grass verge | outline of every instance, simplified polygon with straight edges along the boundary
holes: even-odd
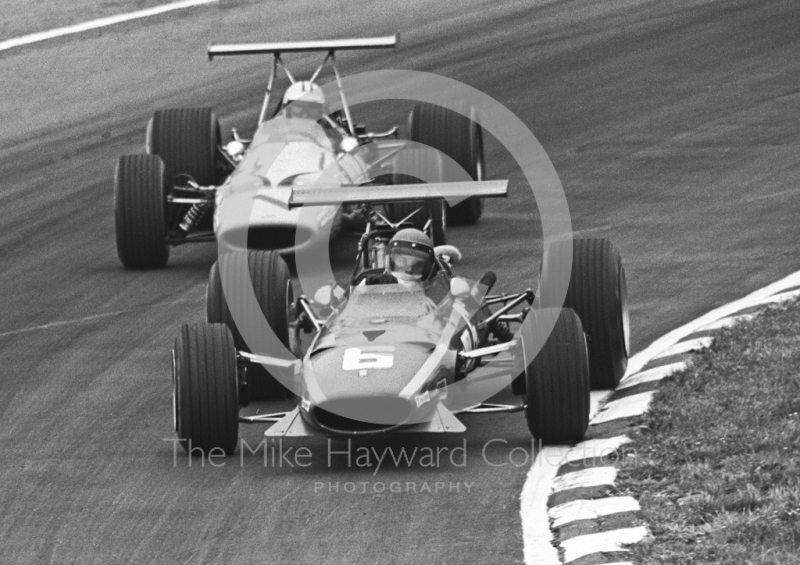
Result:
[[[667,563],[740,564],[800,564],[800,304],[796,303],[769,309],[752,321],[718,333],[713,347],[694,357],[694,366],[663,381],[642,426],[630,436],[636,447],[635,465],[628,460],[620,471],[617,483],[621,492],[638,497],[653,537],[633,547],[633,561],[640,564]]]

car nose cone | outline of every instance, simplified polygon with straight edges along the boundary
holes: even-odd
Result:
[[[325,431],[340,434],[368,434],[388,431],[401,426],[409,420],[413,411],[413,406],[409,400],[393,396],[353,396],[327,400],[310,408],[309,414],[313,424]]]

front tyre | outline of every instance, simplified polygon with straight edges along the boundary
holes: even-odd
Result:
[[[221,324],[201,324],[191,326],[183,324],[173,350],[173,394],[175,429],[182,447],[190,454],[213,455],[212,450],[221,450],[227,455],[234,453],[238,439],[239,409],[235,350],[232,336],[227,327]]]
[[[619,253],[607,239],[576,239],[552,242],[546,249],[543,258],[538,297],[542,307],[559,307],[556,294],[558,289],[566,287],[567,291],[563,306],[574,309],[580,318],[588,340],[592,389],[614,389],[626,371],[629,352],[629,319],[625,273]],[[567,280],[564,265],[568,265],[570,245],[572,246],[571,277]]]
[[[232,334],[237,350],[251,352],[251,348],[245,341],[240,330],[245,328],[248,335],[260,334],[259,330],[265,318],[280,343],[267,343],[266,350],[259,353],[276,356],[276,351],[269,351],[279,345],[289,349],[291,345],[290,338],[289,312],[292,306],[293,298],[289,268],[279,254],[273,251],[230,252],[222,256],[223,268],[221,273],[219,262],[214,263],[209,274],[206,297],[206,318],[208,323],[226,324]],[[283,399],[289,390],[274,376],[260,364],[250,363],[247,369],[247,380],[250,399],[257,400]],[[242,299],[247,291],[253,292],[261,311],[251,312],[233,302]],[[230,273],[226,286],[228,293],[223,293],[222,273]],[[231,307],[240,314],[235,321],[231,313]],[[261,336],[268,341],[270,336]]]
[[[575,312],[569,309],[532,309],[522,326],[520,333],[527,399],[525,415],[530,433],[544,443],[555,444],[579,441],[583,438],[588,427],[589,415],[589,369],[586,342],[580,320]],[[537,354],[535,347],[546,339]],[[553,329],[548,336],[545,329],[551,325]]]
[[[161,159],[155,155],[130,155],[120,157],[115,170],[114,179],[114,197],[116,242],[119,259],[127,269],[151,269],[162,268],[166,265],[169,255],[165,217],[165,168]]]
[[[221,134],[217,117],[210,107],[166,109],[156,111],[148,124],[146,138],[146,153],[161,156],[165,164],[168,182],[172,185],[186,185],[180,179],[187,176],[202,186],[217,185],[220,180],[220,160],[218,156],[218,148],[221,144]]]
[[[147,153],[160,156],[166,168],[166,178],[168,188],[187,186],[189,178],[202,186],[216,186],[222,183],[226,174],[226,162],[219,157],[218,148],[223,144],[218,120],[212,109],[207,107],[191,108],[165,109],[156,111],[148,124],[145,144]],[[167,225],[170,230],[176,229],[185,217],[191,206],[186,204],[171,204],[168,211]],[[199,225],[211,230],[211,218],[209,214]]]

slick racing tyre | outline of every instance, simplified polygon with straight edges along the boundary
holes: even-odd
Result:
[[[417,103],[408,118],[408,136],[409,140],[424,144],[449,156],[454,162],[445,162],[444,177],[445,182],[484,179],[484,159],[482,130],[477,121],[477,113],[470,111],[471,119],[450,109],[427,103]],[[483,214],[483,199],[469,199],[452,206],[446,206],[449,221],[455,225],[475,224]]]
[[[218,120],[211,108],[182,108],[160,110],[156,111],[147,126],[146,141],[146,153],[161,156],[166,168],[166,178],[169,187],[186,186],[189,177],[201,186],[216,186],[224,180],[224,163],[218,155],[218,148],[222,142]],[[184,217],[190,205],[170,205],[168,227],[173,230]],[[211,217],[207,215],[205,228],[210,228]]]
[[[558,288],[566,286],[565,270],[556,267],[568,261],[569,246],[572,245],[571,276],[563,306],[574,309],[581,319],[588,340],[592,389],[614,389],[626,371],[629,352],[629,319],[625,273],[619,253],[607,239],[577,239],[571,241],[557,241],[548,246],[543,257],[538,295],[541,307],[559,307],[556,293]]]
[[[183,108],[160,110],[156,111],[148,124],[146,139],[146,153],[160,155],[166,166],[167,178],[170,184],[174,184],[181,175],[187,175],[200,185],[216,185],[219,181],[219,161],[217,149],[221,144],[221,135],[218,120],[211,108]]]
[[[293,301],[293,296],[289,270],[285,262],[277,252],[269,251],[230,252],[221,258],[224,268],[222,272],[231,273],[230,285],[225,286],[234,293],[223,294],[220,264],[216,261],[210,270],[206,298],[206,318],[209,323],[225,323],[232,333],[237,350],[251,352],[250,348],[243,338],[236,324],[249,324],[248,336],[257,333],[261,315],[265,318],[282,345],[291,350],[289,319],[289,314]],[[260,364],[248,363],[246,377],[249,400],[266,400],[287,398],[288,390]],[[247,288],[251,288],[262,312],[240,313],[235,322],[230,309],[230,301],[242,297]],[[270,336],[264,336],[266,350],[259,352],[276,357],[278,352],[273,351],[278,345],[269,343]],[[250,277],[240,277],[241,268],[246,265]]]
[[[430,228],[427,232],[434,246],[446,244],[446,229],[447,217],[445,209],[445,203],[441,200],[436,201],[391,203],[385,205],[388,219],[393,222],[400,222],[414,212],[419,210],[408,220],[412,227],[424,231],[426,225],[430,219]],[[397,172],[392,175],[392,182],[397,185],[423,182],[427,183],[442,182],[444,178],[442,159],[437,153],[423,149],[405,149],[396,155],[393,162],[393,170]]]
[[[183,324],[173,350],[173,402],[175,430],[182,447],[191,455],[209,456],[212,449],[220,449],[227,455],[234,453],[238,441],[239,407],[237,396],[238,386],[236,368],[236,355],[232,337],[227,327],[221,324],[201,324],[191,326]]]
[[[166,241],[167,233],[165,222],[165,166],[157,155],[130,155],[120,157],[115,170],[114,179],[114,197],[116,242],[119,259],[127,269],[149,269],[162,268],[166,265],[169,255],[169,247]]]
[[[579,317],[571,309],[531,309],[521,329],[522,358],[527,398],[525,413],[528,427],[533,436],[545,443],[553,444],[578,441],[584,437],[588,426],[590,389],[588,360],[585,338]],[[546,322],[551,323],[555,322],[552,332],[546,336]],[[537,355],[536,348],[537,340],[546,340]]]

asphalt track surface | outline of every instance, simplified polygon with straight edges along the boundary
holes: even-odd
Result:
[[[146,118],[158,107],[213,104],[226,126],[253,124],[265,80],[255,61],[205,64],[202,48],[209,39],[268,39],[268,25],[309,14],[309,6],[295,3],[279,7],[236,1],[223,8],[204,9],[21,50],[0,58],[0,72],[25,69],[3,80],[0,134],[0,292],[0,534],[3,563],[510,563],[523,561],[518,499],[528,467],[500,466],[514,446],[528,449],[530,440],[521,415],[468,416],[466,436],[401,439],[363,444],[378,449],[467,446],[467,467],[456,467],[443,457],[438,466],[360,468],[337,455],[328,466],[326,441],[286,442],[285,447],[309,447],[314,464],[306,468],[264,465],[263,454],[236,456],[217,468],[172,453],[169,353],[180,323],[202,320],[205,279],[216,252],[213,246],[175,249],[169,267],[160,272],[126,273],[117,262],[113,237],[111,174],[118,155],[141,150]],[[344,69],[407,68],[444,74],[487,92],[518,114],[545,147],[565,186],[577,235],[611,237],[625,257],[630,291],[634,352],[676,326],[798,269],[800,106],[800,4],[794,1],[608,2],[576,1],[521,3],[464,2],[458,6],[378,3],[357,4],[348,18],[328,3],[327,13],[274,29],[275,40],[404,32],[397,52],[342,56]],[[538,260],[532,196],[503,150],[488,144],[489,175],[513,180],[510,201],[490,203],[480,227],[451,230],[451,240],[465,251],[464,273],[476,275],[492,267],[507,290],[531,284]],[[345,482],[374,484],[413,483],[418,493],[343,493]],[[437,482],[460,484],[460,492],[420,493]],[[247,428],[241,435],[253,447],[260,441],[261,428]]]

